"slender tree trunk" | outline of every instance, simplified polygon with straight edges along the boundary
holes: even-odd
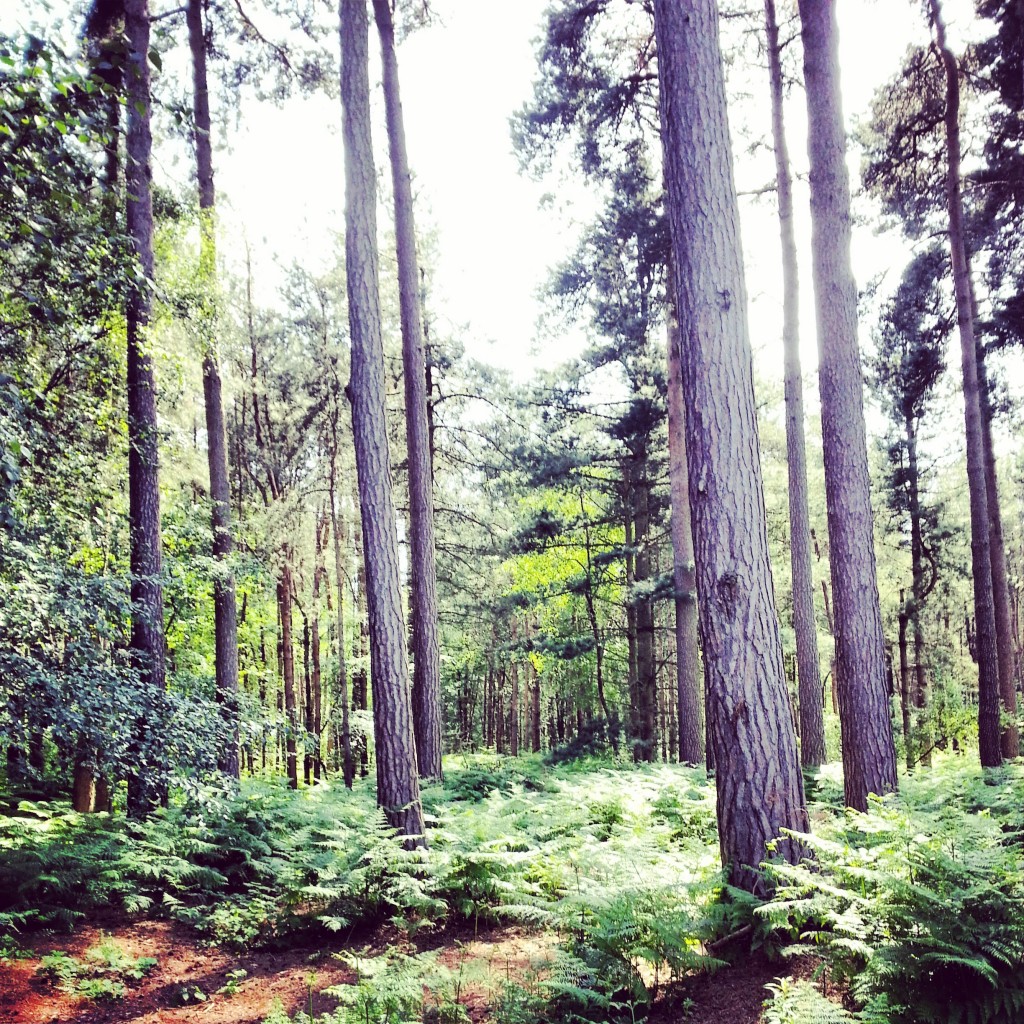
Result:
[[[132,617],[131,644],[132,663],[139,674],[142,712],[136,722],[128,787],[128,814],[142,818],[167,798],[165,741],[161,709],[166,682],[158,463],[159,435],[154,374],[148,336],[152,312],[153,236],[149,62],[150,19],[147,0],[125,0],[125,27],[130,55],[126,71],[127,97],[127,157],[126,174],[127,226],[140,274],[130,290],[127,309],[128,466]]]
[[[511,685],[509,731],[508,737],[509,743],[509,753],[514,757],[519,756],[520,724],[520,679],[518,662],[511,665]]]
[[[850,261],[851,226],[846,144],[839,83],[838,40],[834,0],[800,0],[808,116],[814,284],[819,345],[819,379],[836,648],[836,660],[846,803],[866,811],[868,793],[884,794],[897,789],[895,751],[885,676],[885,652],[877,583],[860,357],[857,340],[857,294]]]
[[[985,463],[986,489],[989,518],[990,553],[992,566],[993,594],[1001,703],[1006,716],[1001,733],[1001,747],[1004,758],[1014,758],[1020,755],[1020,740],[1017,726],[1016,657],[1013,634],[1013,619],[1009,595],[1009,578],[998,489],[998,481],[991,429],[992,413],[983,348],[980,339],[976,339],[978,372],[982,419],[982,433]],[[977,311],[972,288],[972,311]]]
[[[908,417],[905,424],[908,459],[907,479],[911,533],[912,580],[912,604],[911,615],[914,656],[914,703],[916,711],[916,737],[922,765],[930,766],[933,741],[929,725],[929,704],[928,677],[922,619],[929,588],[925,578],[925,556],[920,498],[920,479],[917,446],[917,430],[913,419]]]
[[[637,675],[637,693],[639,700],[639,760],[653,762],[657,756],[657,685],[654,646],[654,616],[651,598],[645,596],[635,603]],[[635,560],[635,581],[641,585],[649,582],[651,574],[650,535],[650,514],[649,510],[650,488],[648,454],[646,448],[637,455],[633,480],[633,489],[636,555]]]
[[[363,536],[361,522],[361,515],[356,514],[353,521],[354,531],[354,546],[357,560],[356,581],[356,609],[358,625],[357,642],[357,654],[358,666],[353,675],[353,710],[369,711],[369,686],[367,665],[369,650],[366,573],[366,566],[363,554]],[[366,737],[360,735],[358,743],[360,777],[364,778],[368,776],[369,758]],[[358,485],[353,492],[353,507],[358,510],[359,504]]]
[[[532,677],[532,682],[530,699],[531,747],[532,752],[537,753],[541,752],[541,675],[531,663],[530,670]]]
[[[396,243],[404,373],[409,486],[410,608],[413,630],[413,671],[412,694],[418,765],[421,778],[438,779],[442,774],[441,693],[430,426],[428,420],[427,376],[411,181],[400,95],[391,0],[372,0],[381,47],[385,104],[395,208]]]
[[[777,179],[778,212],[781,244],[783,288],[783,336],[791,571],[792,575],[793,624],[796,637],[801,749],[801,761],[804,766],[820,766],[826,759],[823,707],[824,700],[814,610],[802,376],[799,349],[799,281],[793,211],[792,182],[783,117],[783,83],[778,25],[774,0],[765,0],[767,47],[772,113],[772,129]]]
[[[912,710],[911,684],[908,651],[908,629],[909,617],[906,606],[904,590],[900,589],[900,608],[898,614],[898,651],[902,725],[907,769],[912,770],[916,763]]]
[[[639,689],[637,638],[637,619],[636,606],[627,598],[633,589],[636,580],[635,565],[635,537],[633,517],[633,488],[631,463],[627,461],[623,471],[624,540],[626,551],[624,561],[627,599],[626,606],[627,677],[629,699],[629,711],[627,721],[629,748],[635,761],[640,760],[641,704]]]
[[[990,542],[990,525],[984,451],[983,424],[969,272],[964,237],[960,174],[959,112],[960,108],[959,73],[956,60],[946,41],[945,26],[938,0],[929,0],[929,8],[946,78],[946,99],[945,122],[947,158],[946,194],[949,222],[949,236],[960,341],[965,417],[968,486],[970,503],[976,640],[979,671],[979,752],[982,766],[996,766],[1002,763],[999,715],[999,670]]]
[[[203,0],[187,0],[186,15],[192,61],[196,161],[200,209],[200,257],[198,282],[202,298],[198,324],[202,333],[204,390],[212,524],[212,547],[216,566],[213,578],[214,604],[216,695],[221,708],[224,733],[218,765],[226,775],[239,778],[238,667],[237,622],[235,585],[230,563],[233,546],[231,530],[231,499],[225,421],[216,339],[217,325],[216,211],[211,138],[211,122],[202,11]]]
[[[284,708],[286,723],[285,745],[289,785],[293,790],[298,788],[297,734],[298,724],[294,669],[294,654],[292,634],[292,579],[289,553],[284,552],[277,583],[277,600],[280,625],[281,669],[284,693]]]
[[[675,631],[677,668],[678,750],[680,762],[692,764],[704,764],[703,677],[699,656],[696,575],[690,513],[678,323],[673,312],[669,319],[667,343],[668,357],[668,430],[671,501],[670,522],[673,553],[673,578],[675,594]]]
[[[717,802],[721,855],[734,883],[759,892],[766,887],[757,868],[766,855],[766,845],[788,828],[805,831],[808,826],[795,732],[792,720],[772,584],[758,443],[747,305],[715,0],[694,0],[685,7],[670,0],[655,0],[654,11],[659,63],[660,103],[676,301],[683,337],[681,347],[689,479],[704,657],[709,677],[707,711],[716,766]],[[800,845],[786,839],[776,852],[791,862],[801,855]]]
[[[329,475],[329,498],[335,569],[336,623],[338,670],[338,700],[341,712],[340,738],[343,780],[346,788],[351,789],[354,781],[354,765],[351,746],[350,725],[350,705],[346,642],[345,615],[345,576],[342,533],[343,521],[340,512],[340,495],[337,488],[337,466],[338,450],[337,423],[336,418],[332,424],[332,435],[333,447]]]
[[[423,837],[424,829],[417,771],[412,705],[405,651],[405,625],[402,607],[397,532],[384,402],[385,382],[381,328],[378,259],[376,244],[376,188],[371,137],[368,68],[368,15],[364,1],[340,0],[341,82],[346,179],[346,264],[352,346],[350,396],[366,570],[378,801],[393,826],[406,836]]]
[[[302,611],[303,625],[303,669],[304,695],[302,712],[303,726],[303,780],[306,787],[312,785],[313,754],[310,744],[310,739],[313,729],[313,705],[311,659],[312,638],[310,621],[306,614]]]
[[[318,510],[315,523],[315,560],[313,580],[311,617],[311,660],[312,720],[310,732],[313,738],[313,776],[316,781],[320,781],[322,764],[322,677],[320,623],[320,600],[321,586],[326,576],[326,571],[324,551],[328,519],[326,509]]]

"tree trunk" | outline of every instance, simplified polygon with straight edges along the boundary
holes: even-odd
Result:
[[[197,322],[202,334],[204,391],[212,525],[212,548],[216,565],[213,577],[216,693],[221,709],[225,733],[218,761],[222,773],[239,778],[238,666],[237,621],[235,584],[230,562],[233,546],[231,531],[231,502],[224,409],[216,341],[217,319],[216,217],[211,135],[211,122],[202,13],[203,0],[188,0],[186,15],[192,60],[196,158],[200,211],[200,255],[198,281],[202,303]]]
[[[673,311],[669,317],[667,342],[668,356],[668,433],[671,500],[670,522],[673,553],[673,578],[675,594],[675,631],[677,668],[678,750],[680,762],[697,765],[704,763],[703,678],[699,657],[696,575],[690,513],[678,323]]]
[[[142,712],[136,722],[128,784],[128,813],[134,817],[144,817],[167,798],[165,741],[161,710],[166,681],[158,463],[159,437],[155,383],[148,336],[152,310],[153,236],[149,62],[150,19],[147,0],[125,0],[125,27],[130,53],[127,70],[127,141],[126,188],[127,226],[140,272],[129,293],[127,314],[128,467],[132,617],[131,644],[132,663],[139,674]]]
[[[744,275],[715,0],[695,0],[684,7],[673,0],[655,0],[654,11],[659,62],[660,104],[676,302],[682,334],[681,350],[689,480],[704,658],[709,678],[707,712],[716,767],[720,853],[734,883],[753,891],[764,891],[765,883],[757,868],[784,827],[805,832],[808,822],[773,593],[758,442]],[[799,844],[786,839],[776,851],[792,863],[802,854]]]
[[[912,602],[911,615],[914,655],[914,704],[916,712],[916,742],[920,753],[918,759],[924,766],[930,766],[933,741],[929,725],[929,703],[928,678],[922,621],[925,601],[929,590],[925,577],[925,556],[920,498],[920,479],[917,449],[917,428],[912,418],[908,417],[904,423],[907,446],[907,480],[911,533],[912,580]]]
[[[979,671],[979,753],[982,766],[997,766],[1002,763],[999,716],[999,671],[990,541],[990,525],[984,451],[983,423],[970,282],[963,229],[963,213],[960,182],[959,73],[956,60],[946,42],[945,28],[938,0],[929,0],[929,6],[946,79],[946,101],[945,120],[947,161],[946,194],[949,222],[949,236],[961,351],[965,413],[967,468],[971,522],[976,642]]]
[[[808,116],[813,264],[819,346],[819,379],[836,650],[836,663],[846,804],[866,811],[869,793],[885,794],[897,788],[895,751],[885,677],[885,652],[877,583],[860,356],[857,340],[857,293],[850,262],[850,206],[845,137],[839,84],[838,39],[833,0],[800,0]]]
[[[898,648],[902,727],[904,739],[906,765],[908,770],[912,770],[917,762],[914,747],[914,732],[912,722],[912,709],[911,684],[908,651],[908,627],[909,617],[906,609],[905,594],[901,588],[900,593],[900,608],[898,614]]]
[[[640,760],[641,706],[639,688],[637,637],[637,607],[628,598],[635,584],[635,540],[633,516],[633,487],[631,463],[626,461],[623,471],[623,495],[625,556],[624,561],[626,594],[627,681],[629,697],[629,710],[627,719],[628,745],[634,761]]]
[[[654,647],[654,618],[652,600],[646,595],[635,603],[637,684],[639,737],[638,748],[638,760],[653,762],[657,754],[657,686]],[[650,487],[648,452],[645,448],[637,454],[634,466],[632,494],[635,512],[634,516],[636,553],[635,560],[635,581],[639,584],[648,584],[651,575],[650,534]],[[630,596],[631,603],[636,599]]]
[[[378,801],[393,827],[406,836],[423,837],[424,829],[417,771],[412,705],[405,651],[405,626],[402,605],[397,532],[385,410],[385,382],[381,327],[376,222],[376,187],[371,136],[368,69],[368,15],[364,1],[340,0],[341,89],[346,179],[346,262],[351,342],[351,379],[349,385],[366,570]]]
[[[508,737],[509,745],[509,753],[514,757],[519,756],[520,722],[520,686],[519,667],[518,663],[512,663],[511,670],[510,712]]]
[[[286,726],[285,745],[289,787],[294,790],[298,788],[297,737],[298,728],[294,668],[294,653],[292,635],[292,580],[289,554],[285,551],[277,582],[277,598],[280,626],[281,672],[283,683]]]
[[[530,703],[530,717],[531,751],[538,754],[541,750],[541,675],[531,663],[530,668],[532,680]]]
[[[440,654],[439,650],[430,426],[428,420],[427,377],[411,182],[400,95],[391,0],[372,0],[381,46],[385,105],[394,196],[396,240],[405,393],[409,488],[410,600],[413,640],[413,667],[412,698],[419,776],[438,780],[442,774],[442,740]]]
[[[313,752],[310,746],[310,738],[313,731],[313,704],[311,658],[312,637],[310,620],[303,611],[303,675],[304,687],[303,712],[303,780],[306,787],[312,785]]]
[[[774,0],[765,0],[767,47],[772,113],[772,131],[776,168],[783,285],[783,336],[790,543],[792,582],[793,622],[796,639],[801,761],[804,766],[820,766],[826,759],[823,707],[823,691],[814,610],[802,376],[799,349],[799,295],[798,266],[793,214],[792,182],[783,117],[783,83],[779,34]]]
[[[1016,657],[1013,633],[1013,620],[1009,596],[1009,579],[998,490],[998,481],[991,429],[992,412],[983,349],[980,339],[976,339],[987,498],[989,518],[989,537],[992,568],[993,594],[1001,703],[1006,716],[1006,723],[1001,732],[1001,749],[1004,757],[1010,759],[1020,755],[1020,743],[1017,725]],[[972,311],[976,309],[972,289]]]
[[[336,418],[332,425],[333,448],[329,474],[329,497],[335,568],[336,622],[338,669],[338,700],[341,711],[340,737],[343,780],[346,787],[351,789],[354,781],[354,764],[352,755],[349,718],[350,706],[346,644],[344,587],[346,578],[343,553],[342,520],[339,507],[340,497],[337,488],[337,472],[338,446]]]

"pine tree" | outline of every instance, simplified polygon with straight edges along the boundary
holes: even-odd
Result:
[[[419,790],[401,594],[396,523],[384,403],[385,387],[381,325],[375,201],[376,191],[370,123],[368,60],[368,15],[365,0],[340,0],[341,89],[346,189],[346,265],[352,345],[351,378],[348,388],[351,403],[367,588],[378,800],[392,825],[405,835],[422,837],[424,832]]]
[[[673,272],[683,343],[681,347],[689,472],[700,615],[708,680],[707,712],[716,767],[721,855],[735,883],[756,890],[762,886],[755,868],[766,856],[766,845],[785,829],[808,829],[795,732],[789,705],[768,552],[747,317],[747,297],[742,263],[716,5],[710,0],[696,0],[685,9],[670,0],[656,0],[654,8],[659,57],[660,104],[668,212],[673,242]],[[783,841],[777,851],[791,862],[800,856],[798,844]]]
[[[885,794],[897,788],[895,756],[886,679],[885,651],[877,584],[860,360],[857,338],[857,293],[850,262],[851,224],[845,136],[839,84],[838,43],[835,8],[831,0],[800,0],[805,82],[808,110],[813,266],[819,345],[819,382],[836,645],[836,658],[846,801],[849,806],[866,811],[869,793]]]

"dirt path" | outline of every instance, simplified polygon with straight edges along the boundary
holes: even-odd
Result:
[[[412,950],[399,933],[384,929],[355,942],[341,935],[332,942],[278,950],[241,953],[203,946],[188,928],[164,922],[143,921],[83,927],[72,935],[39,936],[26,943],[30,959],[0,961],[0,1024],[258,1024],[278,1006],[291,1015],[301,1010],[320,1014],[335,1008],[335,1001],[322,993],[326,987],[354,981],[353,972],[331,954],[345,950],[380,956],[390,945]],[[418,946],[438,950],[438,959],[458,976],[459,998],[474,1024],[489,1021],[491,1005],[505,980],[523,978],[551,952],[552,938],[514,928],[499,928],[473,935],[448,932],[426,938]],[[759,1024],[766,984],[787,971],[786,965],[753,958],[713,975],[695,978],[674,989],[654,1007],[650,1024]],[[104,942],[114,941],[129,958],[156,957],[158,966],[120,1000],[99,1001],[70,996],[35,976],[41,957],[56,949],[82,960],[86,951]]]

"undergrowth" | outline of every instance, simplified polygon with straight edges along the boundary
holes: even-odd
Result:
[[[137,984],[156,968],[158,961],[151,957],[132,958],[116,943],[108,939],[86,951],[83,961],[56,949],[41,959],[37,974],[40,979],[58,987],[67,994],[89,999],[104,1000],[121,999],[126,993],[128,988]]]
[[[868,813],[847,812],[819,825],[815,836],[800,836],[814,856],[813,864],[773,867],[778,887],[774,899],[756,912],[772,929],[792,940],[788,954],[813,953],[833,979],[846,987],[858,1021],[897,1024],[1012,1024],[1024,1020],[1024,877],[1020,845],[1024,784],[1019,767],[985,773],[948,758],[927,773],[905,782],[900,799],[874,800]]]

